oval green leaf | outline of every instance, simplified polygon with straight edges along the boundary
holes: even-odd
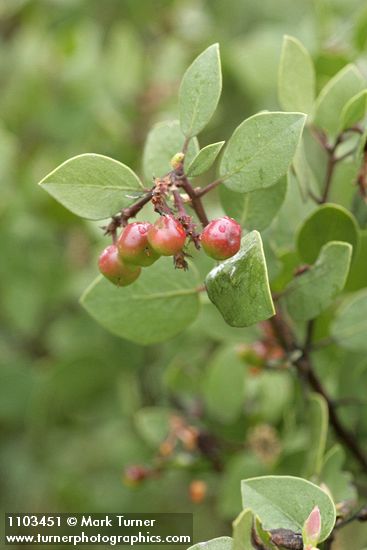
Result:
[[[312,110],[315,97],[315,72],[312,60],[310,55],[303,45],[295,38],[291,36],[284,36],[282,50],[280,61],[278,79],[278,94],[281,107],[286,111],[298,111],[310,114]]]
[[[341,113],[340,120],[341,120],[340,127],[340,131],[350,128],[360,121],[365,117],[367,110],[367,90],[365,89],[359,93],[352,97],[345,105]]]
[[[357,504],[357,490],[353,482],[353,476],[350,472],[342,470],[345,460],[345,452],[343,448],[340,444],[336,444],[325,455],[321,473],[320,474],[320,480],[326,485],[332,496],[335,503],[339,503],[348,501]]]
[[[95,220],[104,219],[113,215],[123,208],[128,206],[143,193],[143,187],[139,179],[133,171],[127,166],[114,159],[99,154],[84,154],[69,159],[59,166],[49,174],[39,183],[48,193],[69,210],[75,214],[84,218]]]
[[[206,370],[203,381],[203,391],[204,401],[210,416],[218,420],[223,423],[233,423],[240,414],[243,407],[245,398],[244,385],[244,380],[246,372],[245,365],[243,361],[238,355],[235,348],[233,346],[226,348],[221,348],[209,364]]]
[[[230,139],[223,155],[220,167],[220,174],[226,186],[234,191],[245,193],[259,189],[270,187],[276,183],[281,177],[285,175],[294,157],[304,126],[306,115],[299,113],[265,112],[254,115],[247,119],[237,127]]]
[[[243,508],[250,508],[261,520],[263,527],[267,530],[285,528],[301,534],[303,524],[316,504],[320,509],[322,521],[320,541],[326,540],[335,525],[336,513],[335,506],[328,494],[312,483],[300,478],[289,476],[265,476],[243,480],[241,484]]]
[[[185,138],[180,128],[179,120],[173,120],[171,121],[165,121],[155,124],[148,134],[143,153],[143,169],[145,177],[151,181],[153,177],[160,177],[169,172],[172,168],[170,162],[172,158],[176,153],[181,152],[183,147]],[[185,163],[189,163],[196,156],[199,150],[199,146],[196,138],[191,140],[186,155]]]
[[[359,231],[359,245],[357,253],[352,263],[351,267],[345,287],[347,291],[356,291],[361,289],[367,286],[367,260],[366,262],[367,254],[367,230]]]
[[[309,397],[309,408],[307,414],[309,429],[308,454],[307,469],[307,477],[311,478],[315,476],[317,477],[320,475],[323,464],[328,432],[329,415],[327,402],[321,394],[315,393],[311,393]]]
[[[315,125],[323,129],[331,136],[335,136],[338,130],[339,124],[339,115],[342,111],[346,103],[354,96],[363,90],[365,86],[365,80],[355,65],[348,65],[336,74],[325,86],[321,91],[316,102],[314,120]]]
[[[220,186],[219,191],[220,199],[224,210],[226,214],[234,218],[244,227],[249,230],[258,229],[256,230],[261,231],[268,227],[280,209],[285,199],[287,188],[287,176],[284,176],[271,187],[254,191],[247,193],[238,193],[229,189],[223,185]]]
[[[169,435],[170,429],[170,423],[173,413],[171,409],[156,406],[158,407],[144,407],[138,410],[134,418],[136,428],[141,437],[151,446],[156,449],[165,438]]]
[[[222,84],[222,78],[219,45],[215,43],[209,47],[197,57],[186,71],[182,80],[179,92],[179,103],[181,128],[185,136],[189,138],[195,136],[207,125],[216,109],[221,94]]]
[[[286,288],[282,300],[286,307],[288,312],[293,319],[302,321],[306,321],[315,318],[331,304],[344,287],[348,276],[352,252],[352,247],[349,243],[341,242],[330,242],[323,246],[315,264],[306,271],[296,276]]]
[[[331,334],[340,346],[353,351],[367,352],[367,290],[364,289],[345,301],[338,310],[334,321],[331,327]]]
[[[187,170],[187,175],[190,177],[195,177],[200,175],[204,173],[211,168],[217,157],[225,142],[221,140],[221,142],[214,143],[207,146],[200,150],[189,166]]]
[[[232,550],[254,550],[254,547],[252,543],[252,534],[254,523],[254,518],[253,514],[250,509],[247,509],[242,511],[238,517],[234,520],[233,525],[233,545]]]
[[[209,298],[216,306],[221,313],[224,319],[230,326],[239,327],[245,327],[267,319],[275,313],[270,291],[266,263],[264,255],[261,237],[257,231],[253,231],[242,238],[241,249],[236,255],[215,267],[206,277],[206,286]]]
[[[353,256],[358,248],[359,237],[357,224],[354,218],[344,207],[334,204],[327,204],[319,207],[305,220],[298,233],[297,240],[297,247],[300,257],[306,262],[311,264],[315,262],[323,245],[330,241],[340,241],[350,243],[353,247]]]
[[[103,277],[98,277],[86,291],[81,298],[81,303],[92,317],[109,331],[121,337],[143,345],[151,344],[166,340],[179,333],[195,320],[199,310],[198,285],[197,277],[193,267],[187,272],[173,269],[171,258],[161,258],[154,265],[143,271],[138,280],[130,286],[122,288],[116,287]]]
[[[231,537],[220,537],[207,541],[198,543],[187,549],[189,550],[232,550],[233,540]]]

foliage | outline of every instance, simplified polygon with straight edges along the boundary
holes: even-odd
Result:
[[[306,3],[282,0],[274,13],[272,3],[160,1],[152,3],[105,1],[44,2],[4,2],[0,9],[0,34],[4,52],[0,67],[4,85],[1,90],[0,171],[4,185],[0,210],[2,261],[1,273],[0,422],[3,439],[1,492],[4,510],[105,510],[164,511],[174,508],[195,513],[195,541],[212,539],[199,548],[245,550],[282,547],[286,537],[300,546],[312,509],[319,507],[322,531],[314,545],[359,550],[367,546],[366,528],[360,510],[365,503],[366,455],[366,286],[367,175],[366,162],[366,9],[359,0]],[[95,277],[98,252],[111,241],[101,227],[114,236],[131,215],[153,222],[156,216],[148,198],[141,211],[133,208],[152,188],[153,179],[181,172],[169,163],[183,149],[186,154],[183,168],[192,187],[180,188],[199,234],[203,220],[199,199],[209,220],[227,214],[242,223],[243,237],[240,252],[218,265],[189,243],[189,271],[175,270],[169,258],[160,258],[131,285],[123,289]],[[200,479],[208,490],[194,502],[189,484]],[[177,206],[168,192],[167,204],[177,215]],[[231,533],[227,523],[239,514]],[[133,465],[140,465],[138,482],[134,475]]]

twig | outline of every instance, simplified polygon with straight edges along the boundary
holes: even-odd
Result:
[[[134,217],[138,214],[141,209],[150,201],[153,195],[153,189],[148,192],[144,196],[129,207],[122,210],[121,213],[121,225],[123,225],[127,222],[129,218]]]
[[[186,217],[187,215],[182,197],[180,193],[177,189],[174,189],[172,193],[174,198],[174,202],[178,213],[180,217]]]
[[[367,505],[365,504],[350,516],[348,518],[337,520],[334,530],[337,530],[342,528],[352,522],[356,520],[362,522],[363,522],[367,521]]]
[[[363,130],[358,126],[353,126],[342,131],[337,137],[334,144],[330,144],[327,140],[326,134],[316,128],[311,129],[314,135],[326,152],[328,156],[328,159],[324,184],[324,189],[321,198],[319,199],[313,194],[309,193],[311,197],[319,204],[323,204],[327,202],[330,191],[335,168],[336,164],[353,154],[354,148],[340,156],[336,156],[336,151],[338,147],[345,139],[347,134],[353,132],[361,134]]]
[[[337,157],[335,157],[335,163],[338,163],[344,160],[350,156],[355,152],[355,149],[353,148],[342,155]]]
[[[149,190],[146,194],[133,204],[129,207],[121,210],[121,212],[112,217],[111,222],[106,226],[102,228],[105,230],[105,235],[111,235],[112,237],[113,244],[116,244],[117,238],[117,229],[122,226],[123,228],[127,225],[129,218],[136,216],[138,212],[142,209],[144,205],[148,203],[152,198],[153,194],[153,190]]]
[[[186,192],[189,197],[190,197],[192,206],[204,228],[207,224],[208,226],[209,221],[206,213],[200,198],[185,175],[181,172],[177,173],[178,180],[177,185],[180,185]]]
[[[324,204],[327,201],[331,186],[332,180],[333,175],[336,162],[334,154],[334,150],[330,150],[332,151],[328,151],[329,155],[326,172],[324,186],[324,190],[321,197],[320,202],[320,204]]]
[[[196,189],[196,195],[197,197],[201,197],[211,191],[222,183],[223,183],[224,180],[221,178],[218,179],[212,182],[205,186],[206,187]]]
[[[303,544],[302,535],[298,533],[294,533],[293,531],[286,529],[275,529],[270,531],[272,543],[288,550],[303,550]]]
[[[367,472],[367,457],[364,452],[360,447],[355,435],[345,427],[340,420],[334,402],[331,398],[322,384],[314,370],[310,356],[310,352],[312,343],[313,323],[312,321],[308,323],[306,339],[303,347],[299,345],[291,329],[282,317],[279,308],[277,314],[270,321],[281,345],[290,356],[296,350],[301,350],[303,354],[292,362],[297,369],[301,377],[307,382],[310,387],[324,398],[328,407],[330,422],[335,432],[339,439],[352,454],[362,467],[365,472]]]

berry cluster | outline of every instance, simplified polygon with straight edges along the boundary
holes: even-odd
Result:
[[[184,248],[188,234],[183,224],[172,215],[161,215],[154,224],[147,222],[134,222],[127,225],[122,231],[115,243],[105,248],[99,258],[99,270],[104,276],[117,286],[126,286],[131,284],[139,277],[142,267],[147,267],[151,265],[162,256],[185,256]],[[234,220],[225,216],[210,222],[202,231],[195,243],[199,248],[201,243],[203,249],[207,255],[216,260],[225,260],[238,252],[241,240],[241,226]],[[176,260],[176,266],[180,266]]]

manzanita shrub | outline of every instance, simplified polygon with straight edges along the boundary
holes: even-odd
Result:
[[[223,537],[195,545],[192,549],[237,550],[287,548],[330,548],[337,530],[354,519],[366,519],[349,475],[342,471],[345,451],[354,462],[355,471],[367,472],[367,451],[362,439],[348,427],[348,416],[343,415],[333,397],[333,385],[326,384],[318,367],[323,349],[335,349],[335,364],[341,352],[352,362],[363,362],[367,349],[367,168],[366,79],[355,65],[346,65],[316,95],[315,72],[311,57],[299,41],[285,36],[279,68],[279,102],[283,111],[262,111],[241,122],[228,140],[199,147],[198,136],[217,109],[222,87],[219,47],[215,43],[198,56],[184,74],[179,91],[179,119],[157,123],[148,134],[143,154],[143,173],[141,178],[124,163],[98,154],[85,154],[69,159],[40,181],[41,186],[72,213],[103,225],[107,243],[98,260],[100,274],[82,295],[81,303],[91,316],[108,330],[121,337],[143,345],[159,343],[178,334],[195,322],[202,302],[208,308],[208,299],[234,331],[258,324],[256,345],[244,340],[235,360],[231,355],[220,363],[208,382],[214,392],[208,392],[207,407],[223,421],[232,420],[243,405],[241,361],[255,371],[281,371],[298,376],[308,396],[308,412],[311,426],[306,462],[297,475],[269,475],[242,480],[241,486],[243,510],[233,524],[233,538]],[[207,442],[199,441],[199,431],[168,419],[157,410],[154,414],[164,433],[168,423],[187,449],[203,448],[216,469],[215,453]],[[126,471],[127,480],[136,484],[152,473],[142,467],[135,466]],[[198,481],[190,487],[193,502],[199,502],[206,491],[205,483]],[[160,444],[160,464],[173,453],[171,439]],[[200,185],[200,176],[208,172],[214,175],[214,163],[218,163],[217,173],[209,184]],[[329,424],[339,441],[326,452]],[[221,385],[228,379],[233,391],[221,403]],[[221,210],[209,197],[212,193],[220,199]]]

